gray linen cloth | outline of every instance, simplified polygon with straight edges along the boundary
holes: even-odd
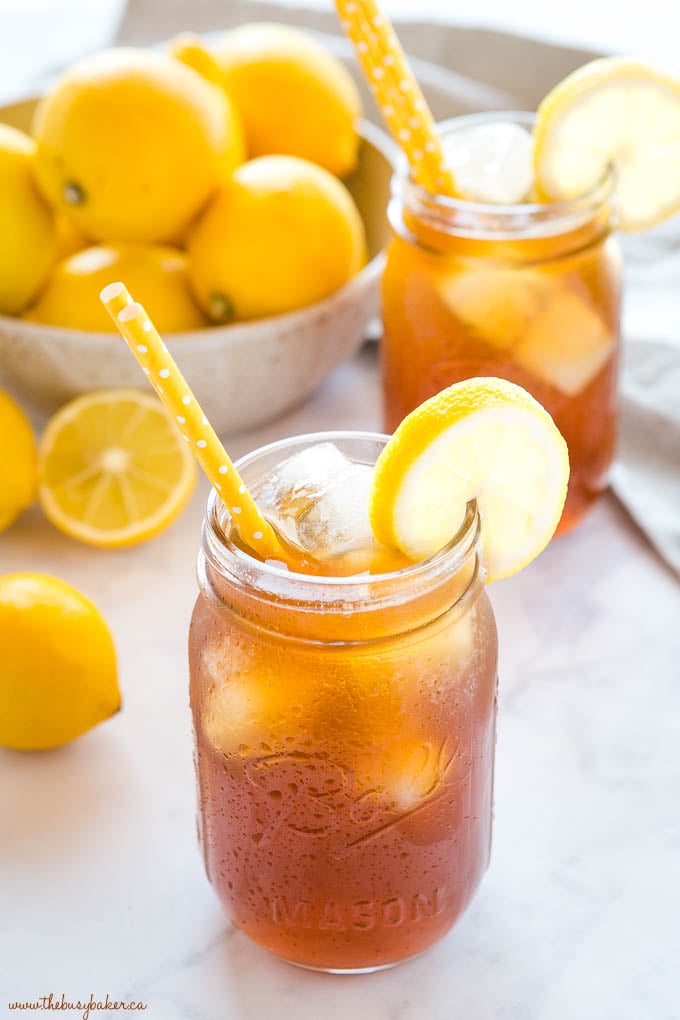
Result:
[[[623,238],[625,257],[624,344],[621,390],[621,421],[618,457],[611,477],[615,493],[667,563],[680,575],[680,215],[648,234]],[[413,21],[395,25],[436,119],[484,109],[534,109],[553,85],[597,54],[500,32]],[[333,12],[236,0],[129,0],[117,39],[120,44],[147,44],[184,30],[206,33],[254,20],[273,20],[299,25],[323,34],[325,42],[342,58],[355,65],[369,117],[380,124],[380,117]]]

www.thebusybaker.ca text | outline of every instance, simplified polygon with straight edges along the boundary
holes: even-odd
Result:
[[[88,1000],[70,1000],[62,993],[61,997],[56,997],[53,992],[36,1000],[23,1002],[17,1001],[8,1003],[9,1010],[26,1011],[53,1010],[58,1011],[72,1011],[80,1013],[82,1020],[89,1020],[92,1013],[100,1011],[139,1011],[147,1009],[147,1004],[134,1000],[127,1001],[111,999],[108,994],[103,1000],[97,999],[91,994]]]

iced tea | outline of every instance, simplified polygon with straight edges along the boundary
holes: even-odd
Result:
[[[497,641],[478,545],[480,523],[472,505],[454,542],[428,561],[408,565],[387,559],[370,538],[362,492],[384,439],[359,433],[327,437],[303,437],[265,448],[241,462],[241,473],[286,543],[299,549],[294,572],[277,563],[256,561],[236,544],[225,509],[213,498],[209,507],[199,568],[201,590],[190,629],[191,687],[197,754],[200,836],[208,875],[233,923],[258,943],[289,962],[326,971],[357,972],[384,968],[419,953],[443,936],[467,906],[487,866],[490,845],[495,721]]]
[[[393,230],[383,282],[383,355],[386,426],[390,431],[421,402],[452,383],[474,376],[500,376],[527,388],[551,414],[569,446],[571,468],[569,491],[560,531],[576,523],[605,487],[616,441],[616,403],[621,269],[618,247],[611,233],[611,181],[608,177],[591,193],[573,201],[552,204],[484,205],[428,195],[397,174],[390,214]],[[454,134],[458,126],[497,121],[499,114],[450,121],[444,128],[445,137]],[[530,128],[530,115],[512,115],[513,119]]]

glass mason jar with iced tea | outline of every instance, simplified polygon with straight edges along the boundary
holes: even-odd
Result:
[[[489,861],[496,706],[497,639],[479,548],[479,519],[472,503],[454,541],[430,559],[412,564],[376,547],[368,526],[367,503],[372,468],[386,438],[357,432],[293,438],[264,448],[240,461],[240,473],[291,554],[294,570],[276,561],[260,562],[238,544],[226,507],[212,495],[208,508],[199,563],[200,592],[190,629],[191,696],[195,730],[200,836],[208,875],[233,923],[259,944],[287,961],[319,970],[356,973],[384,968],[420,953],[444,935],[469,903]]]
[[[611,234],[613,175],[607,175],[593,191],[569,202],[507,205],[481,204],[433,195],[414,185],[403,172],[395,175],[389,216],[393,230],[383,282],[383,366],[387,429],[393,430],[408,412],[447,385],[473,376],[500,376],[523,386],[549,411],[570,448],[571,476],[561,531],[575,524],[605,487],[616,441],[616,402],[621,274],[619,248]],[[509,120],[531,130],[532,115],[494,113],[454,119],[441,126],[445,145],[462,129]]]

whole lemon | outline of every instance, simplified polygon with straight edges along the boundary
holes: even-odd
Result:
[[[26,507],[33,503],[37,494],[37,449],[30,423],[20,408],[4,391],[0,390],[0,532],[6,530]],[[0,674],[2,669],[0,656]]]
[[[289,156],[268,156],[246,163],[237,170],[192,229],[188,239],[189,273],[194,292],[205,312],[217,321],[260,318],[286,312],[317,302],[345,283],[364,264],[366,247],[363,223],[350,193],[339,180],[315,164]]]
[[[352,77],[342,63],[312,37],[292,27],[271,23],[246,24],[225,34],[213,49],[213,55],[222,72],[224,86],[242,116],[246,133],[248,152],[251,158],[269,154],[289,154],[311,160],[338,176],[345,176],[354,169],[357,160],[358,142],[356,123],[361,114],[360,95]]]
[[[23,750],[46,749],[68,743],[119,710],[121,702],[117,681],[115,648],[108,627],[96,607],[72,586],[54,577],[36,573],[14,573],[0,578],[0,746]]]
[[[57,260],[59,261],[72,255],[90,246],[91,242],[65,214],[57,214],[56,218],[57,232]]]
[[[66,72],[39,105],[34,116],[33,133],[37,143],[36,172],[40,188],[56,208],[67,214],[86,235],[97,240],[136,241],[163,241],[178,236],[218,186],[244,157],[242,127],[224,91],[206,81],[200,74],[165,54],[131,49],[114,49],[83,59]]]
[[[35,143],[21,131],[6,125],[0,125],[0,313],[14,315],[20,313],[42,286],[55,259],[57,247],[57,231],[54,215],[35,185],[33,170]]]
[[[214,56],[205,46],[200,37],[192,33],[186,32],[173,38],[168,45],[168,51],[171,56],[197,71],[203,77],[207,80],[222,87],[222,71]]]
[[[123,243],[90,247],[67,258],[58,264],[38,300],[23,317],[30,321],[82,330],[115,332],[115,326],[99,298],[100,290],[109,283],[121,280],[144,306],[160,331],[167,333],[198,329],[208,324],[194,299],[188,282],[186,254],[169,246]]]

